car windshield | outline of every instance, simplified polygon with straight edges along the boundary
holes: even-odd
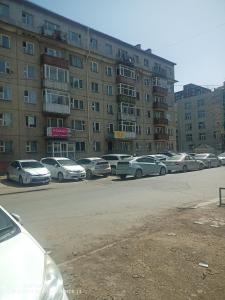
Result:
[[[33,161],[29,162],[20,162],[20,163],[22,167],[22,168],[26,169],[24,168],[43,168],[43,165],[41,163]]]
[[[0,208],[0,243],[14,236],[20,232],[20,230],[18,226],[12,221],[4,211]]]
[[[125,155],[127,156],[121,156],[121,160],[127,159],[132,157],[129,155]]]
[[[222,153],[218,156],[221,157],[225,157],[225,151],[224,153]]]
[[[203,159],[207,157],[207,154],[198,154],[194,156],[196,157],[195,158],[199,159]]]
[[[168,160],[174,160],[175,161],[180,160],[185,156],[183,155],[174,155],[176,156],[169,157]]]
[[[58,164],[59,163],[63,166],[69,166],[76,165],[78,164],[74,161],[69,159],[64,159],[66,160],[58,160]]]

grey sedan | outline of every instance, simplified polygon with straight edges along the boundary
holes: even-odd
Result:
[[[104,177],[106,177],[111,174],[111,168],[108,162],[105,160],[101,158],[95,157],[91,157],[93,158],[86,158],[78,160],[77,163],[78,164],[85,168],[86,172],[86,177],[87,179],[91,179],[93,176],[97,176],[101,175]]]
[[[215,154],[209,153],[204,153],[200,154],[196,154],[195,157],[197,159],[202,160],[205,164],[207,168],[215,167],[219,167],[221,164],[220,160],[218,158]]]
[[[128,175],[134,176],[136,178],[140,178],[146,175],[151,175],[155,174],[164,175],[167,173],[167,167],[161,162],[155,159],[153,156],[147,155],[148,156],[144,156],[136,157],[126,161],[119,161],[117,164],[116,175],[120,177],[121,179],[125,179]]]
[[[184,172],[196,170],[200,170],[204,168],[205,168],[205,166],[204,162],[184,153],[170,157],[165,161],[164,162],[168,169],[168,172]]]

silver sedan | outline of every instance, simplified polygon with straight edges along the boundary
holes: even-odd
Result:
[[[197,159],[202,160],[205,164],[207,168],[215,167],[219,167],[221,164],[220,160],[218,158],[215,154],[209,153],[204,153],[200,154],[196,154],[195,157]]]
[[[196,159],[193,157],[189,155],[185,154],[179,154],[169,158],[165,161],[164,162],[168,169],[168,172],[184,172],[196,170],[200,170],[204,168],[205,168],[205,164],[200,160]]]

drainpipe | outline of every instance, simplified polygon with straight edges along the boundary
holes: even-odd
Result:
[[[91,28],[87,27],[87,47],[86,64],[87,67],[86,72],[86,95],[87,105],[88,123],[88,143],[89,143],[88,147],[90,147],[91,139],[91,134],[90,129],[91,131],[90,120],[90,109],[88,93],[89,89],[89,78],[88,74],[89,70],[88,63],[88,59],[90,55],[90,29]]]

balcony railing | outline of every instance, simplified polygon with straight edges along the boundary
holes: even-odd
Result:
[[[154,125],[168,125],[168,119],[166,118],[161,117],[163,118],[154,118]]]
[[[121,120],[127,121],[136,122],[137,117],[136,116],[135,114],[127,114],[120,112],[118,112],[118,119]]]
[[[117,101],[120,102],[118,103],[123,102],[131,104],[135,104],[136,102],[136,98],[134,97],[129,96],[125,95],[117,95]]]
[[[44,102],[43,105],[43,112],[48,113],[58,114],[63,115],[69,115],[70,113],[70,105],[64,104],[52,103]]]
[[[164,141],[167,140],[165,141],[169,140],[169,135],[165,133],[157,133],[155,134],[154,135],[154,139],[156,140],[160,140]]]
[[[42,83],[43,88],[47,88],[57,90],[68,91],[69,89],[69,84],[66,82],[53,81],[48,79],[44,79],[43,78]]]
[[[55,57],[45,54],[42,54],[41,59],[41,63],[44,64],[56,66],[60,68],[68,69],[69,68],[69,64],[68,60],[64,59],[65,58]]]
[[[117,75],[116,78],[116,82],[117,84],[121,83],[129,85],[134,85],[134,83],[136,79],[136,78],[127,77],[119,75]]]
[[[42,35],[49,37],[58,41],[65,42],[67,42],[67,34],[59,30],[52,30],[48,29],[44,26],[42,26],[41,31]]]
[[[168,110],[168,104],[167,103],[159,102],[154,102],[153,105],[153,109],[158,110]]]
[[[71,132],[70,128],[62,127],[47,127],[45,130],[45,136],[51,138],[59,138],[66,139],[70,137],[71,133]]]
[[[109,134],[108,137],[110,139],[125,140],[132,140],[136,138],[136,132],[132,132],[120,131],[114,131],[114,132]]]
[[[163,96],[167,96],[168,92],[168,90],[169,89],[158,86],[153,86],[153,90],[152,91],[153,95]]]

